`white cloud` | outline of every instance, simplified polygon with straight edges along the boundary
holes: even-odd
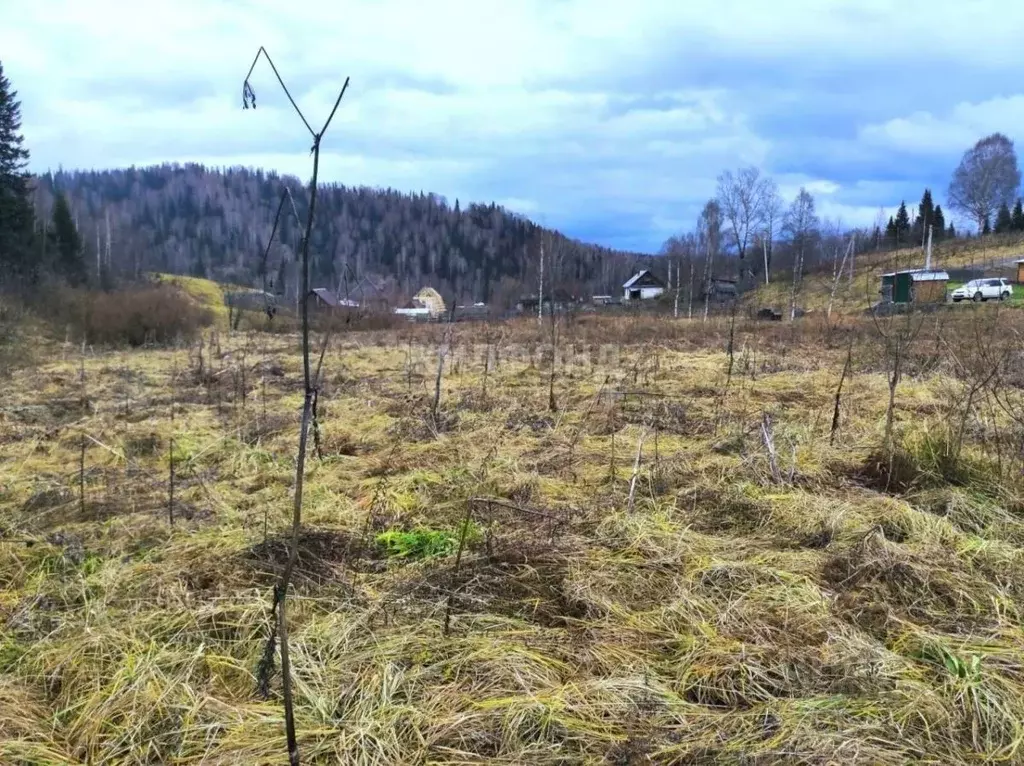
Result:
[[[895,118],[880,124],[866,125],[860,132],[860,139],[867,143],[916,155],[943,155],[963,152],[985,135],[995,132],[1003,132],[1012,138],[1024,136],[1021,127],[1024,123],[1024,94],[1007,97],[999,97],[975,103],[966,102],[957,104],[941,117],[928,112],[918,111],[908,116]]]
[[[690,0],[516,0],[352,0],[342,3],[314,0],[290,5],[270,0],[51,0],[45,3],[9,3],[0,32],[2,62],[23,99],[24,126],[35,168],[112,166],[160,161],[201,161],[216,165],[257,165],[307,177],[309,140],[263,61],[251,80],[259,103],[255,112],[241,110],[241,82],[260,44],[267,47],[311,123],[318,129],[346,75],[352,82],[324,145],[323,178],[350,184],[433,191],[465,201],[495,199],[582,237],[591,221],[623,222],[621,235],[652,249],[681,222],[694,220],[722,168],[756,164],[777,175],[788,199],[804,184],[825,208],[857,221],[906,191],[866,163],[892,157],[909,164],[960,152],[992,129],[1011,133],[1024,122],[1024,91],[999,93],[980,83],[977,101],[941,109],[917,100],[913,80],[901,81],[901,70],[925,61],[939,80],[972,66],[1014,72],[1024,31],[1024,10],[991,0],[970,3],[872,0],[819,0],[811,13],[805,0]],[[750,115],[796,118],[803,107],[839,96],[854,103],[873,70],[890,67],[893,87],[904,93],[905,110],[833,127],[845,137],[816,136],[813,129],[767,135]]]

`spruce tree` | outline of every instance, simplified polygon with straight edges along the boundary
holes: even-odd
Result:
[[[893,217],[890,215],[885,231],[885,235],[887,242],[891,245],[895,246],[898,237],[896,225]]]
[[[56,252],[55,271],[72,286],[78,286],[86,282],[86,271],[82,243],[74,222],[66,197],[62,192],[57,192],[52,217],[52,239]]]
[[[989,217],[986,215],[983,220],[982,228],[981,233],[983,236],[988,235],[992,233],[992,229],[990,223]]]
[[[1005,234],[1010,232],[1012,228],[1012,217],[1009,207],[1003,202],[998,211],[994,231],[997,234]]]
[[[31,281],[36,275],[32,255],[32,237],[34,229],[34,215],[29,193],[29,176],[26,170],[30,153],[24,147],[21,132],[20,103],[0,64],[0,281],[22,280]]]
[[[912,232],[914,242],[924,242],[927,235],[927,227],[934,224],[934,213],[935,209],[930,189],[926,188],[918,207],[918,213],[915,219]]]
[[[1024,233],[1024,207],[1021,198],[1018,198],[1014,207],[1012,215],[1012,231]]]
[[[954,224],[951,222],[946,233],[946,238],[951,240],[957,238],[957,233]]]
[[[911,226],[908,212],[906,206],[905,201],[901,201],[901,204],[896,214],[895,221],[896,232],[898,236],[898,240],[901,245],[905,245],[910,238]]]
[[[945,227],[945,220],[941,205],[936,205],[932,221],[933,231],[933,238],[936,240],[944,239],[947,233]]]

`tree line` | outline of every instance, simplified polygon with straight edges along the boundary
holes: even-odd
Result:
[[[692,230],[667,239],[660,259],[584,243],[547,230],[496,204],[462,204],[434,194],[328,184],[318,187],[318,212],[310,240],[312,283],[343,293],[368,286],[394,300],[430,285],[456,300],[508,305],[545,285],[575,296],[618,292],[621,283],[639,268],[652,268],[673,287],[700,294],[715,277],[735,278],[742,288],[785,276],[798,281],[807,270],[839,266],[839,252],[849,245],[851,254],[925,244],[929,230],[936,241],[962,236],[926,188],[912,220],[905,200],[887,221],[882,213],[873,226],[856,229],[817,215],[815,197],[803,187],[787,205],[775,181],[753,166],[720,174],[715,195],[703,207]],[[297,178],[242,168],[212,169],[193,163],[98,171],[48,172],[33,178],[27,171],[29,154],[20,131],[20,103],[0,64],[0,279],[30,284],[52,277],[73,285],[105,286],[155,271],[210,277],[223,282],[269,289],[290,302],[299,298],[297,258],[309,191]],[[1018,194],[1021,177],[1012,141],[998,132],[982,139],[964,153],[946,192],[950,209],[977,225],[978,234],[1024,232],[1024,211]],[[273,239],[275,213],[280,206],[282,214]]]

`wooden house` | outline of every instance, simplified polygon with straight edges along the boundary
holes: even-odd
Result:
[[[1016,277],[1015,281],[1019,284],[1024,285],[1024,260],[1018,260],[1016,263]]]
[[[653,299],[663,294],[666,288],[665,283],[651,272],[645,269],[638,272],[623,284],[623,301],[635,301]]]
[[[703,290],[701,294],[701,298],[709,297],[712,302],[726,302],[734,300],[738,297],[739,293],[737,280],[728,278],[712,277],[709,282],[707,289]]]

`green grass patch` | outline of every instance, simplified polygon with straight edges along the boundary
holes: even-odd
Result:
[[[438,530],[425,527],[419,527],[408,531],[396,530],[388,530],[377,535],[374,541],[391,557],[410,559],[429,559],[447,556],[457,552],[461,531]],[[466,532],[466,543],[473,542],[479,535],[479,531],[471,523]]]

